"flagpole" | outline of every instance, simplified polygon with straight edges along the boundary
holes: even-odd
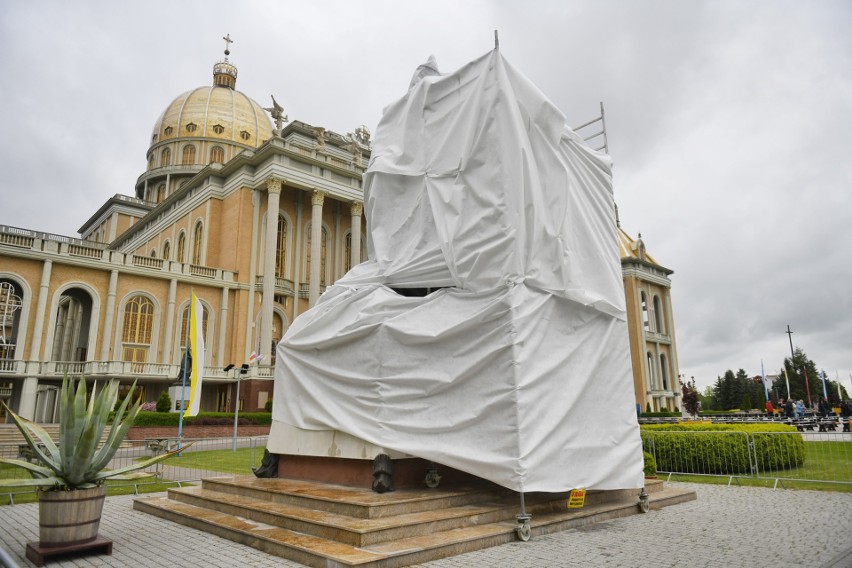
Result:
[[[802,367],[803,371],[806,385],[806,389],[808,401],[808,405],[812,408],[811,394],[809,388],[809,383],[808,378],[807,371],[805,366]]]
[[[784,369],[785,378],[787,389],[787,399],[789,400],[791,397],[789,381],[789,379],[786,367]]]
[[[181,449],[182,439],[182,430],[183,416],[185,411],[186,395],[185,397],[186,378],[190,348],[189,341],[190,334],[189,323],[187,321],[187,342],[185,350],[182,369],[183,369],[182,376],[181,400],[179,420],[178,437],[178,449]]]

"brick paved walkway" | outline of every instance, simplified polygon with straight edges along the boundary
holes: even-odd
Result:
[[[698,500],[652,512],[532,539],[529,543],[516,542],[422,565],[429,568],[508,567],[677,568],[791,568],[795,567],[852,568],[852,493],[825,492],[671,483],[698,491]],[[222,567],[297,567],[301,565],[133,510],[131,496],[108,497],[99,534],[114,541],[113,556],[86,556],[47,561],[47,567]],[[0,507],[0,545],[23,567],[33,566],[24,557],[25,543],[37,540],[38,526],[37,503]]]

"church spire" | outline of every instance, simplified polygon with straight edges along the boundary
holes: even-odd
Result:
[[[237,76],[237,68],[229,62],[228,57],[230,53],[229,45],[235,41],[231,39],[229,33],[222,38],[225,42],[225,48],[224,52],[225,56],[224,60],[216,63],[213,68],[214,82],[215,86],[230,88],[234,90]]]

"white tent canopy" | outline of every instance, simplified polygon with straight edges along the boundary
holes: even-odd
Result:
[[[591,150],[565,123],[565,116],[495,50],[448,75],[440,75],[433,60],[419,68],[406,95],[386,109],[377,130],[364,186],[370,260],[354,268],[293,323],[278,347],[273,420],[306,431],[336,431],[387,448],[459,469],[518,491],[562,491],[577,487],[596,489],[635,488],[643,486],[641,445],[635,412],[622,281],[617,246],[609,157]],[[405,297],[394,290],[404,288],[438,289],[423,297]]]

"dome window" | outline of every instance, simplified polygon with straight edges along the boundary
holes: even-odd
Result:
[[[211,148],[210,155],[210,163],[224,163],[224,152],[223,148],[219,146],[214,146],[216,147]]]
[[[152,143],[155,142],[157,142],[158,138],[158,135],[156,134],[155,133],[152,137]]]
[[[250,139],[251,135],[248,131],[244,130],[240,132],[240,136],[243,140],[247,141]]]
[[[194,145],[189,144],[183,147],[182,162],[183,165],[191,165],[195,163],[196,150]]]
[[[188,123],[186,126],[186,128],[187,132],[191,132],[189,133],[196,131],[197,127],[198,126],[194,123]]]
[[[167,166],[171,165],[171,153],[169,148],[165,148],[162,152],[160,162],[161,167]]]
[[[222,134],[224,131],[225,130],[223,126],[219,124],[217,124],[213,126],[213,131],[217,134]]]
[[[167,136],[172,134],[174,130],[171,126],[169,126],[165,128],[164,132]]]

